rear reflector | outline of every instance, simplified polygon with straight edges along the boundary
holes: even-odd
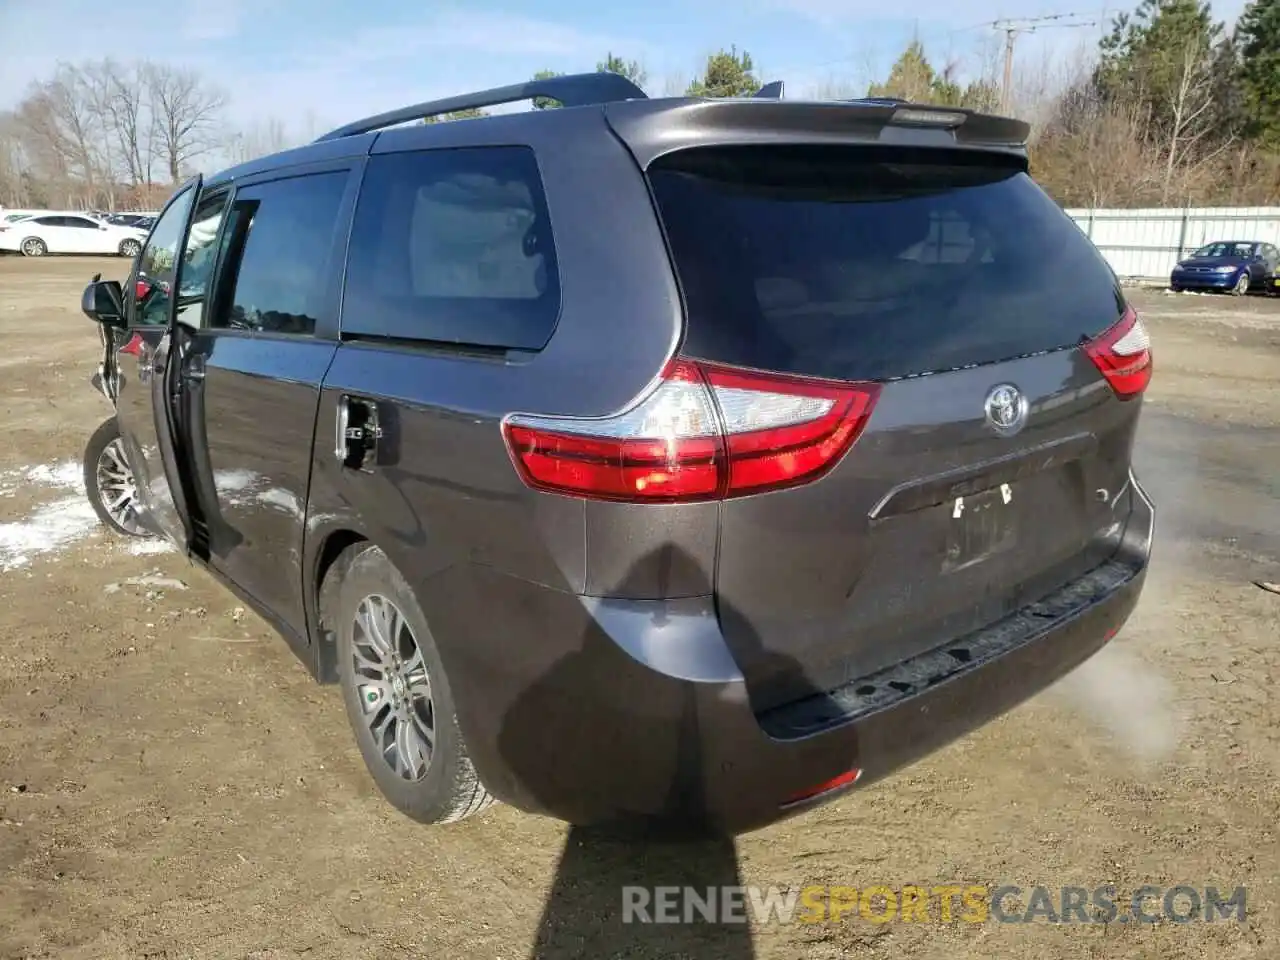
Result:
[[[879,384],[842,382],[770,374],[676,358],[667,366],[657,387],[632,408],[610,418],[592,420],[514,415],[503,421],[504,436],[521,478],[532,488],[588,498],[634,502],[681,502],[726,498],[788,487],[817,479],[836,465],[864,428],[879,395]]]
[[[856,784],[860,778],[862,771],[855,768],[816,786],[792,795],[782,802],[782,807],[790,806],[820,797],[825,794]]]
[[[1084,350],[1110,384],[1118,397],[1124,401],[1140,395],[1147,387],[1152,375],[1152,356],[1150,339],[1145,326],[1131,305],[1116,324],[1092,340],[1084,343]]]

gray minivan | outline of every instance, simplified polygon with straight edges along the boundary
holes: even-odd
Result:
[[[129,465],[138,528],[167,537],[273,624],[319,681],[339,684],[359,749],[377,786],[398,809],[423,822],[456,821],[496,799],[576,823],[654,818],[731,834],[756,828],[889,774],[1015,706],[1080,664],[1117,633],[1138,600],[1150,553],[1154,509],[1131,471],[1131,450],[1152,362],[1146,330],[1096,249],[1028,175],[1025,123],[973,112],[883,101],[789,102],[773,84],[752,99],[649,98],[624,78],[604,73],[556,78],[408,107],[351,124],[308,145],[187,183],[164,208],[126,286],[100,280],[85,290],[84,310],[116,337],[113,436]],[[433,124],[422,118],[538,97],[562,106]]]

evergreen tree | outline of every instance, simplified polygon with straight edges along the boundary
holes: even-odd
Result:
[[[957,78],[958,64],[952,63],[939,72],[934,69],[921,42],[915,38],[894,63],[885,82],[870,85],[867,96],[897,98],[919,103],[966,107],[981,110],[993,110],[998,106],[999,92],[993,84],[983,79],[975,80],[962,87]]]
[[[745,51],[739,53],[734,45],[729,51],[722,50],[708,57],[703,76],[689,85],[687,96],[706,97],[729,97],[752,96],[762,85],[754,74],[754,65],[750,54]]]
[[[609,51],[604,60],[597,63],[596,68],[597,72],[618,74],[630,80],[642,89],[647,78],[647,72],[639,61],[626,61]]]
[[[1172,106],[1189,68],[1207,70],[1209,60],[1222,32],[1221,24],[1212,21],[1209,0],[1143,0],[1133,14],[1121,14],[1114,20],[1111,34],[1102,41],[1100,62],[1097,75],[1098,86],[1109,100],[1141,100],[1158,126],[1167,126]]]
[[[484,117],[488,115],[483,109],[477,108],[470,108],[462,110],[454,111],[443,114],[427,117],[422,122],[427,124]]]
[[[938,81],[934,70],[927,57],[922,43],[917,39],[913,39],[891,68],[888,78],[884,83],[870,85],[868,92],[868,97],[887,97],[898,98],[914,102],[931,102]]]
[[[1243,13],[1237,29],[1237,36],[1241,59],[1240,71],[1246,111],[1250,121],[1250,132],[1270,146],[1280,146],[1280,0],[1254,0]]]
[[[532,101],[532,109],[538,110],[542,109],[557,108],[561,106],[560,102],[551,98],[539,97],[535,97]],[[550,79],[566,75],[562,72],[548,69],[537,71],[532,78],[534,81],[541,80]]]

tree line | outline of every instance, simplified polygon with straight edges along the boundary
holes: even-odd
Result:
[[[1208,0],[1141,0],[1134,10],[1118,15],[1097,47],[1056,77],[1024,68],[1012,89],[1004,89],[994,57],[969,70],[957,59],[936,68],[923,42],[912,39],[883,78],[860,87],[835,79],[818,95],[840,99],[869,96],[1011,113],[1032,123],[1031,172],[1065,206],[1134,206],[1183,204],[1258,205],[1280,203],[1280,0],[1252,0],[1233,29],[1213,19]],[[127,65],[107,60],[59,67],[53,77],[35,82],[15,111],[0,115],[0,205],[156,207],[177,183],[211,155],[234,163],[293,145],[284,123],[272,119],[244,131],[228,129],[225,94],[196,72],[144,62]],[[751,95],[764,81],[748,52],[732,46],[709,55],[694,80],[663,92],[716,97]],[[644,64],[608,53],[596,63],[596,70],[621,74],[643,88],[649,79]],[[442,123],[485,115],[483,110],[466,110],[425,120]],[[536,98],[532,110],[556,108],[554,100]],[[535,74],[534,80],[562,75],[548,68]]]
[[[0,115],[0,203],[9,206],[128,209],[156,207],[202,156],[219,146],[227,97],[196,72],[144,61],[124,64],[109,59],[79,64],[61,64],[51,78],[34,81],[15,111]]]

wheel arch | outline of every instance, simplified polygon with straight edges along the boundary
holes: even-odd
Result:
[[[356,553],[352,548],[364,544],[372,545],[372,541],[362,532],[349,528],[340,528],[326,533],[317,552],[308,582],[306,601],[308,618],[314,626],[311,632],[315,649],[314,670],[316,680],[323,684],[337,683],[336,635],[333,630],[333,608],[344,567]]]

